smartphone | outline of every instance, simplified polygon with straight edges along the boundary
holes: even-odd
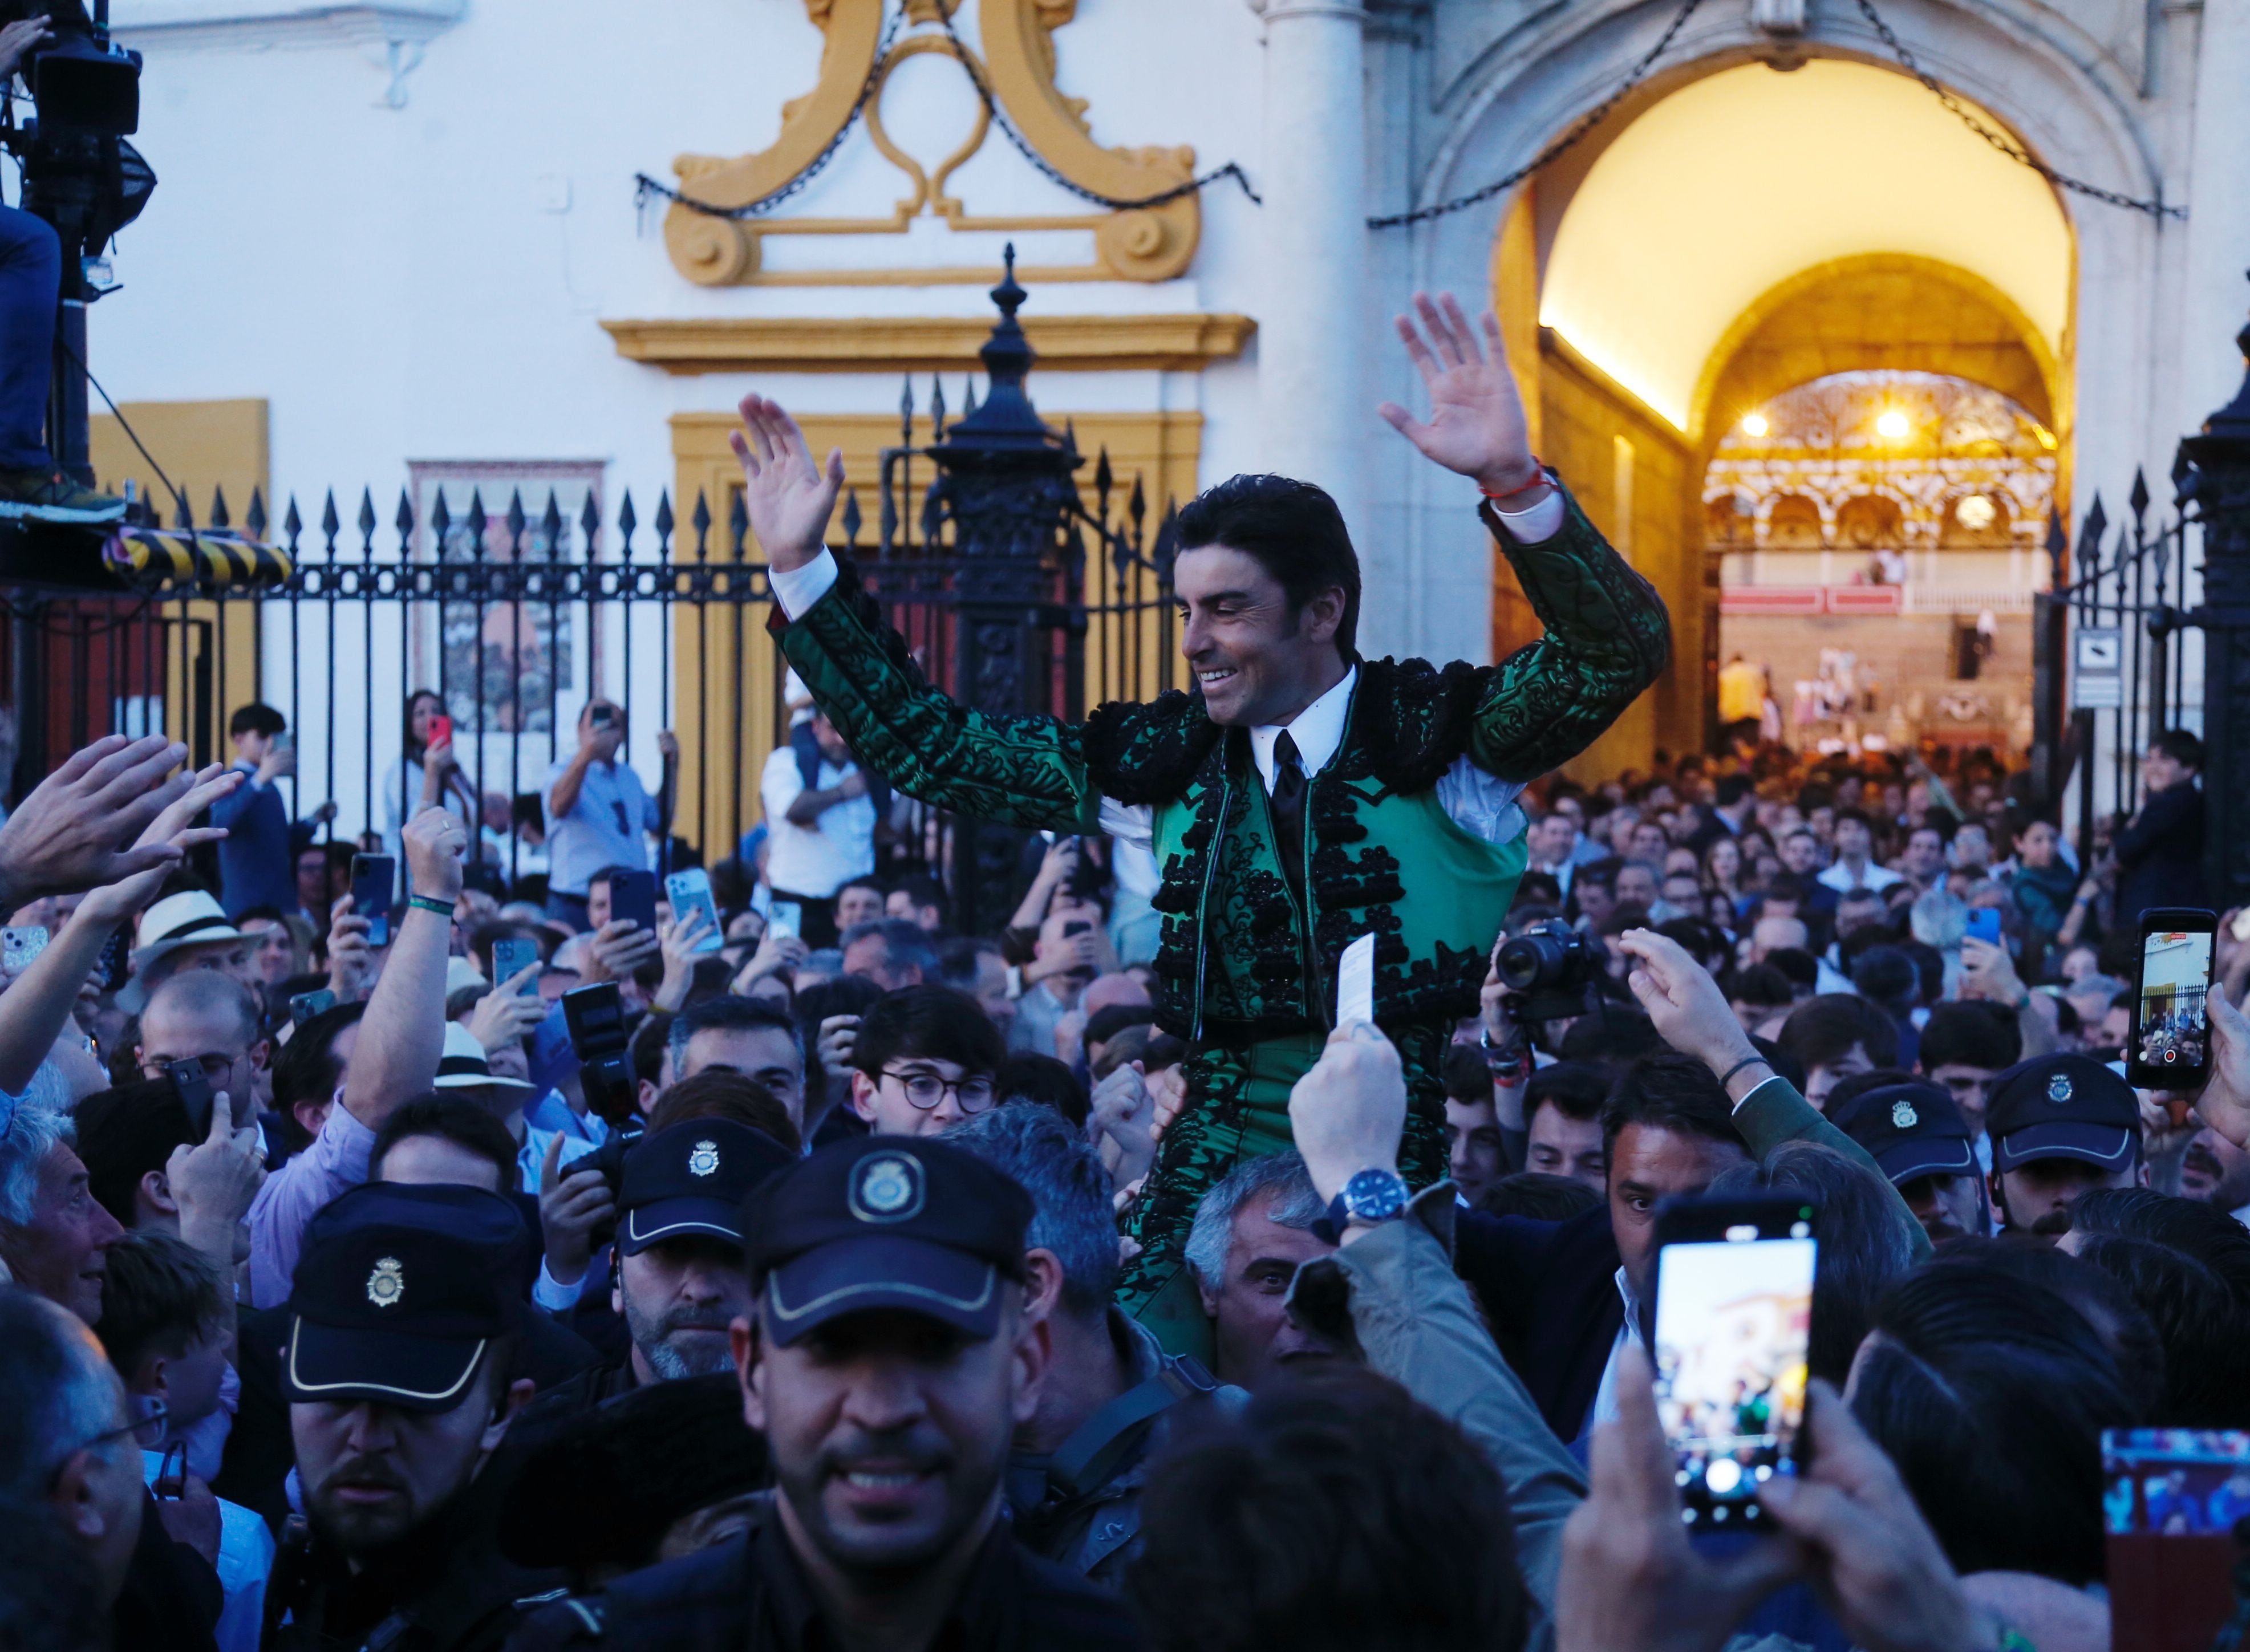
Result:
[[[698,867],[669,875],[665,881],[666,895],[671,905],[674,925],[683,924],[692,912],[701,910],[707,921],[707,932],[694,949],[699,955],[717,953],[726,945],[707,873]]]
[[[1818,1268],[1817,1207],[1799,1197],[1688,1198],[1667,1202],[1658,1212],[1654,1359],[1659,1412],[1675,1465],[1686,1522],[1691,1525],[1757,1525],[1763,1518],[1756,1494],[1770,1477],[1796,1473],[1805,1402],[1813,1291]]]
[[[450,715],[440,713],[431,715],[427,720],[426,747],[431,747],[449,744],[453,737],[453,724]]]
[[[644,871],[631,871],[617,873],[610,881],[611,921],[630,920],[652,932],[657,928],[656,889],[653,873]]]
[[[2114,1652],[2208,1652],[2234,1607],[2231,1573],[2238,1552],[2231,1528],[2250,1507],[2250,1433],[2137,1428],[2103,1431],[2107,1583],[2115,1624]]]
[[[210,1131],[215,1099],[209,1080],[199,1060],[189,1059],[169,1063],[165,1070],[196,1132],[196,1140],[202,1141]]]
[[[21,928],[0,928],[0,967],[11,975],[21,974],[43,953],[49,940],[49,931],[45,926],[32,926]]]
[[[97,958],[94,973],[102,991],[114,991],[122,986],[129,973],[131,925],[121,926],[108,937]]]
[[[333,990],[323,988],[293,995],[287,1001],[292,1024],[300,1024],[335,1006],[336,998]]]
[[[494,985],[500,985],[528,966],[540,961],[540,949],[536,941],[527,938],[503,937],[494,940],[492,949]],[[539,996],[539,977],[535,974],[519,990],[519,996]]]
[[[801,937],[801,903],[792,901],[776,899],[771,901],[768,916],[767,934],[775,936]]]
[[[355,913],[369,920],[369,945],[377,948],[387,946],[390,939],[390,916],[396,888],[396,862],[390,856],[363,854],[353,857],[351,892]]]
[[[2141,913],[2134,1022],[2127,1049],[2128,1080],[2138,1087],[2178,1091],[2199,1089],[2209,1071],[2209,1025],[2206,1004],[2215,954],[2216,914],[2206,909],[2150,908]]]
[[[1966,935],[1990,945],[1998,946],[2001,944],[2001,914],[1996,907],[1971,908],[1966,914]]]
[[[597,728],[605,728],[612,725],[615,719],[615,708],[606,704],[596,704],[588,713],[590,726]]]

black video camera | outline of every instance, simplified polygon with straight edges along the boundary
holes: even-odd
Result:
[[[1522,999],[1515,1013],[1528,1025],[1584,1014],[1605,973],[1605,957],[1587,939],[1559,920],[1550,919],[1501,944],[1494,963],[1501,981]]]
[[[45,7],[52,38],[26,53],[21,70],[38,107],[41,129],[51,137],[68,134],[121,138],[137,132],[142,54],[117,46],[108,39],[105,4],[99,18],[89,18],[77,0],[60,0]],[[0,21],[26,10],[21,4],[0,8]]]

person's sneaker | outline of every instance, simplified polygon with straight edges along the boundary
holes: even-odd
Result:
[[[61,524],[99,525],[121,520],[128,508],[128,500],[86,488],[62,473],[32,469],[0,470],[0,520],[17,519]]]

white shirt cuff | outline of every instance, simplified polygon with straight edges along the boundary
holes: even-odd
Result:
[[[1566,511],[1559,487],[1524,510],[1510,512],[1494,506],[1494,512],[1514,537],[1522,543],[1532,544],[1545,541],[1559,531],[1566,520]]]
[[[825,547],[810,562],[792,570],[770,569],[769,579],[775,597],[787,618],[793,622],[810,610],[836,582],[839,571],[832,554]]]
[[[564,1284],[554,1279],[542,1256],[538,1274],[533,1284],[532,1298],[537,1306],[550,1312],[564,1312],[576,1306],[586,1290],[594,1270],[590,1263],[585,1275],[575,1284]]]

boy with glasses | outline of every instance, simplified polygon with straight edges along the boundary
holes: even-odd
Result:
[[[997,1074],[1007,1054],[1004,1039],[974,999],[956,988],[924,984],[887,994],[866,1015],[854,1043],[852,1108],[875,1134],[921,1135],[939,1133],[956,1122],[989,1110],[997,1098]]]

